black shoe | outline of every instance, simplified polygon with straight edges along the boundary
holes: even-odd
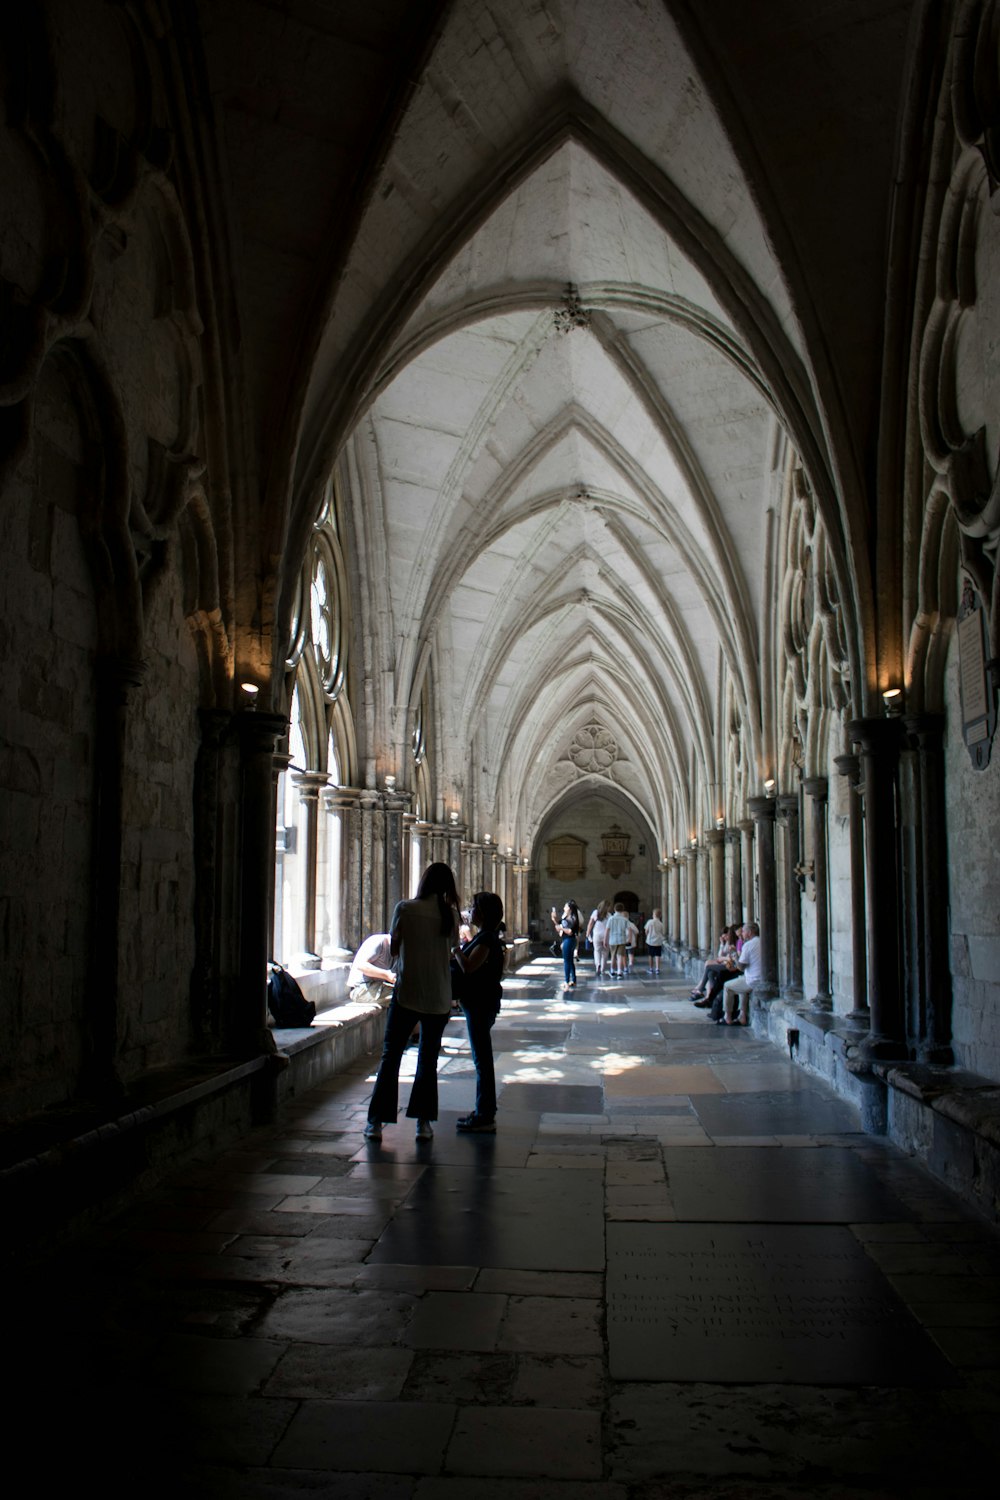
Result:
[[[496,1134],[496,1124],[495,1119],[485,1118],[472,1113],[464,1117],[460,1117],[456,1122],[456,1128],[459,1132],[468,1133],[483,1133]]]

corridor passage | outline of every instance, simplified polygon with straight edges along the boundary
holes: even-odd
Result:
[[[687,1000],[688,984],[675,974],[599,986],[586,963],[575,995],[560,996],[556,961],[540,959],[508,978],[494,1043],[502,1092],[497,1136],[457,1136],[454,1119],[472,1105],[474,1080],[461,1020],[448,1024],[436,1139],[421,1145],[404,1118],[376,1145],[361,1140],[373,1060],[328,1081],[224,1156],[190,1165],[154,1194],[8,1289],[31,1353],[13,1352],[25,1408],[19,1443],[34,1429],[37,1489],[61,1463],[109,1493],[203,1495],[259,1500],[321,1494],[354,1500],[669,1500],[977,1496],[992,1492],[1000,1444],[1000,1256],[997,1235],[889,1144],[863,1134],[853,1110],[747,1029],[714,1026]]]

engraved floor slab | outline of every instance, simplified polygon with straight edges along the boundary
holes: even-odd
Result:
[[[712,1135],[744,1135],[767,1134],[777,1135],[845,1133],[860,1132],[861,1126],[858,1110],[845,1101],[800,1089],[777,1092],[758,1091],[748,1094],[731,1093],[721,1096],[693,1097],[692,1103],[705,1129]],[[719,1065],[718,1077],[725,1079],[725,1066]]]
[[[716,1150],[693,1153],[680,1149],[666,1149],[664,1159],[673,1200],[679,1219],[704,1222],[839,1223],[902,1221],[909,1216],[906,1208],[851,1149],[832,1147],[792,1152],[753,1147],[733,1147],[722,1151]]]
[[[954,1381],[944,1360],[846,1227],[608,1223],[608,1329],[611,1379],[634,1380],[869,1385],[948,1385]]]

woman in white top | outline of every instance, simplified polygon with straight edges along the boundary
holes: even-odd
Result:
[[[364,1133],[368,1139],[381,1140],[383,1124],[396,1122],[398,1107],[398,1076],[402,1056],[411,1033],[419,1024],[419,1044],[416,1072],[406,1113],[417,1120],[416,1139],[431,1140],[438,1109],[436,1069],[441,1040],[452,1006],[450,959],[458,939],[460,919],[459,904],[453,873],[447,864],[434,863],[423,873],[415,899],[398,903],[390,927],[391,953],[398,957],[395,989],[387,1015],[382,1057],[368,1111],[368,1120]]]
[[[645,923],[645,938],[650,964],[651,975],[658,976],[660,972],[660,960],[665,937],[665,930],[662,922],[660,909],[654,909],[651,918]]]

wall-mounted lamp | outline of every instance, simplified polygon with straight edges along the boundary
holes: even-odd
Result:
[[[717,830],[722,830],[725,826],[725,821],[724,817],[720,816],[715,819],[715,826]]]
[[[691,849],[696,849],[698,846],[698,841],[697,836],[692,836],[689,841]]]
[[[485,845],[490,845],[492,842],[492,837],[490,833],[485,833],[483,837],[483,841]]]
[[[456,811],[452,811],[449,816],[449,821],[452,826],[457,826],[459,822],[459,813]]]
[[[767,778],[764,782],[765,795],[769,798],[773,798],[776,793],[776,781],[772,778]]]
[[[512,846],[506,846],[506,853],[508,857],[512,856],[514,851]]]
[[[884,710],[886,717],[896,717],[902,714],[904,705],[903,698],[903,690],[898,687],[891,687],[882,692]]]
[[[673,853],[673,858],[679,858],[680,852],[679,848],[674,848]]]
[[[260,689],[258,685],[250,681],[242,681],[240,684],[240,690],[244,696],[243,701],[245,709],[251,711],[256,708]]]

